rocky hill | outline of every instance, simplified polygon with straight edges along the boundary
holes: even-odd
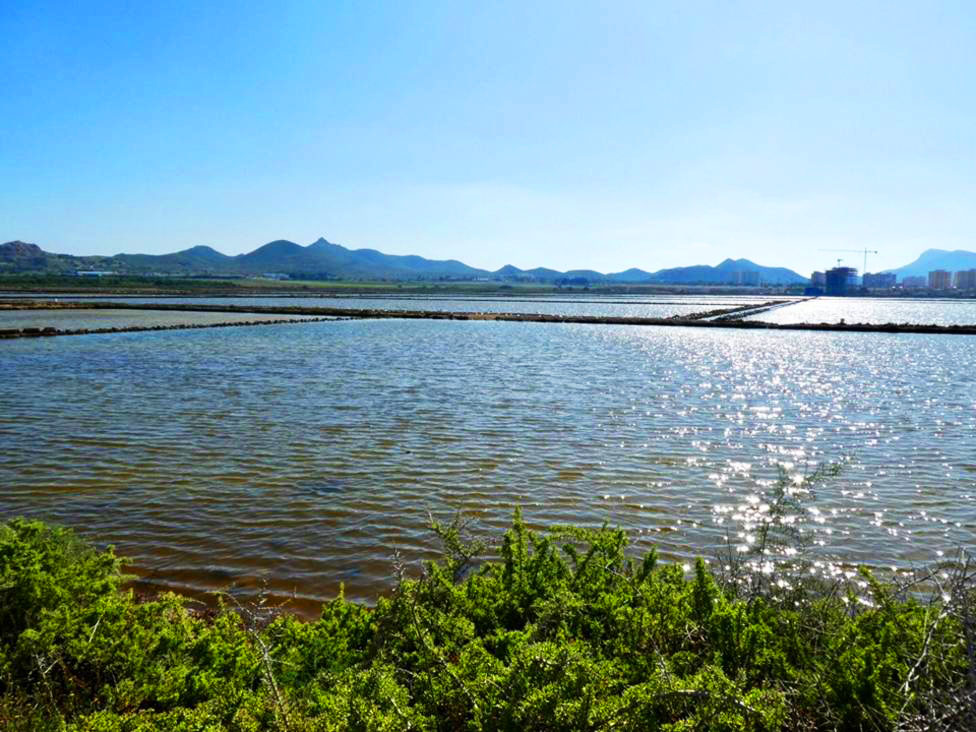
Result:
[[[0,273],[43,273],[62,274],[101,267],[108,258],[100,257],[79,257],[51,253],[43,250],[36,244],[16,240],[0,244]]]
[[[976,268],[976,252],[961,250],[950,251],[939,249],[929,249],[924,252],[915,261],[902,267],[887,271],[896,274],[900,280],[907,276],[926,276],[931,270],[945,270],[951,272],[963,271]]]
[[[203,245],[165,255],[121,254],[110,257],[77,257],[46,252],[36,245],[18,241],[0,245],[0,272],[42,272],[63,273],[86,269],[97,269],[135,275],[224,276],[285,276],[297,279],[377,280],[481,280],[577,284],[620,283],[735,284],[793,284],[807,281],[802,276],[788,269],[764,267],[744,259],[728,259],[715,267],[702,265],[649,272],[634,267],[623,272],[606,274],[591,270],[572,270],[565,272],[539,267],[526,271],[509,264],[494,272],[472,267],[456,260],[432,260],[414,255],[389,255],[373,249],[350,249],[321,238],[306,246],[286,240],[271,241],[246,254],[229,256]]]

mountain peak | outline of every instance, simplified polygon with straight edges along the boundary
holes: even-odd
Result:
[[[317,240],[308,245],[307,249],[330,249],[343,248],[338,245],[329,241],[323,237],[319,237]]]
[[[188,253],[203,255],[207,255],[222,254],[208,245],[196,245],[185,250],[181,253]]]
[[[41,257],[44,253],[38,245],[17,240],[0,244],[0,256],[11,259],[15,258],[30,257]]]
[[[742,258],[738,259],[726,258],[715,268],[724,270],[732,268],[749,268],[756,269],[760,266],[747,259]]]
[[[192,267],[195,263],[205,267],[209,267],[228,260],[231,258],[206,245],[197,245],[169,256],[179,259],[186,265]]]
[[[289,240],[274,240],[263,245],[254,251],[270,250],[281,251],[290,251],[296,249],[302,249],[302,247],[298,244]]]
[[[931,271],[940,269],[952,272],[976,268],[976,253],[963,250],[933,249],[926,249],[916,260],[902,267],[885,271],[894,273],[901,278],[908,276],[925,276]]]

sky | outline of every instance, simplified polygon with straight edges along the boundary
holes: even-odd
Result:
[[[0,240],[34,241],[48,251],[76,254],[165,253],[205,243],[227,254],[245,253],[274,238],[308,244],[321,236],[349,247],[461,260],[475,267],[589,268],[604,272],[717,263],[729,256],[808,273],[838,262],[861,268],[863,254],[823,250],[878,250],[867,259],[869,272],[907,264],[927,248],[976,250],[976,3],[966,2],[543,2],[182,2],[57,2],[0,0]]]

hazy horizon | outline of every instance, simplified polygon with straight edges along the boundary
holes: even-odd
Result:
[[[102,2],[81,8],[61,1],[41,7],[16,0],[0,9],[0,28],[9,46],[0,61],[0,169],[0,239],[33,241],[49,251],[73,254],[166,253],[204,244],[232,256],[282,237],[306,245],[321,236],[347,247],[460,261],[489,271],[502,267],[649,271],[742,258],[807,274],[837,261],[861,268],[863,256],[819,249],[878,249],[867,261],[870,272],[902,266],[929,248],[975,250],[976,137],[971,130],[976,106],[976,11],[969,3],[940,3],[937,8],[881,3],[820,3],[812,6],[622,3],[611,8],[555,3],[459,7],[445,2],[354,8],[285,1],[272,10],[179,2],[129,9]]]

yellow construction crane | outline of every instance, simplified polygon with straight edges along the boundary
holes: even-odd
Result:
[[[867,254],[878,254],[878,250],[871,250],[866,248],[862,250],[838,249],[821,249],[818,251],[831,252],[842,252],[863,254],[864,260],[863,268],[861,274],[866,273]],[[841,260],[838,258],[838,265]]]

